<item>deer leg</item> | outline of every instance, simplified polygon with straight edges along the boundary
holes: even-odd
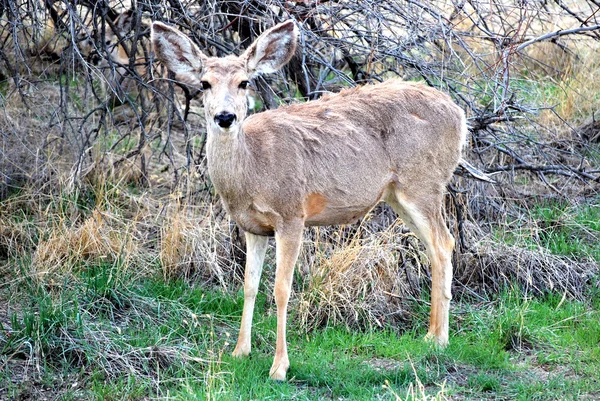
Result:
[[[451,285],[453,270],[451,259],[454,246],[454,239],[447,228],[439,211],[431,223],[432,231],[432,238],[433,246],[428,249],[428,255],[431,262],[432,286],[430,324],[426,339],[432,340],[438,344],[444,346],[448,344],[449,320],[449,308],[451,297]]]
[[[246,247],[246,258],[244,288],[244,303],[241,324],[237,344],[232,354],[235,358],[249,355],[251,348],[251,333],[253,314],[256,296],[258,292],[259,283],[268,242],[268,237],[255,235],[245,231]]]
[[[277,308],[277,332],[276,349],[273,364],[270,370],[270,377],[275,380],[285,380],[287,371],[289,367],[289,360],[287,351],[286,334],[287,307],[291,290],[294,269],[298,256],[301,244],[303,225],[303,221],[297,221],[292,224],[287,225],[282,229],[276,231],[276,261],[277,265],[274,292],[275,300]]]
[[[447,228],[441,214],[441,200],[430,208],[422,207],[420,203],[409,201],[401,194],[396,193],[397,199],[389,203],[414,233],[424,242],[431,265],[432,288],[431,301],[430,324],[426,339],[433,341],[439,345],[444,346],[448,345],[449,319],[449,307],[451,298],[452,265],[451,260],[454,243],[454,239]]]

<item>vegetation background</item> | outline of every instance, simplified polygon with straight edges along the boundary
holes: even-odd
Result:
[[[276,399],[600,399],[600,121],[600,3],[595,0],[501,0],[235,1],[107,1],[1,0],[0,5],[0,400]],[[252,81],[253,112],[317,98],[326,92],[394,77],[425,82],[450,94],[466,111],[471,129],[465,158],[494,179],[494,183],[479,182],[460,169],[448,189],[445,216],[457,240],[450,346],[442,351],[422,342],[428,319],[429,272],[423,247],[386,206],[378,206],[357,225],[307,229],[292,299],[290,350],[292,365],[287,384],[274,384],[267,379],[276,330],[272,286],[274,255],[270,250],[255,316],[253,355],[242,362],[230,358],[242,311],[243,236],[222,210],[206,173],[204,116],[198,90],[181,85],[153,59],[149,43],[149,22],[156,19],[179,27],[212,57],[240,52],[266,28],[293,17],[301,30],[299,51],[283,72]]]

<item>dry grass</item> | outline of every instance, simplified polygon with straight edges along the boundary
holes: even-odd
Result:
[[[322,229],[328,234],[318,234],[313,248],[307,243],[303,258],[307,274],[297,296],[298,317],[307,330],[331,324],[340,324],[354,328],[379,327],[390,324],[396,327],[410,318],[414,301],[423,302],[422,296],[428,293],[430,287],[429,264],[422,245],[400,222],[395,222],[383,230],[372,232],[367,223],[357,227],[355,233],[344,241],[338,239],[344,236],[344,227],[334,231]],[[469,248],[455,255],[456,269],[454,291],[455,295],[470,297],[486,297],[516,283],[525,293],[539,295],[551,292],[558,292],[572,298],[584,299],[593,279],[600,271],[597,263],[579,261],[569,257],[554,255],[543,249],[531,250],[509,245],[488,237],[474,223],[466,223],[465,229],[469,234]]]
[[[597,113],[600,97],[597,89],[600,85],[600,61],[597,56],[600,49],[600,43],[587,39],[573,39],[560,45],[550,42],[542,42],[534,45],[531,49],[527,49],[527,55],[517,69],[518,77],[522,77],[532,83],[523,88],[523,96],[529,97],[529,103],[545,106],[535,121],[556,134],[556,140],[577,140],[581,139],[573,136],[573,130],[569,127],[576,127],[582,123],[591,115]],[[545,81],[546,85],[536,84]],[[569,123],[566,127],[565,121]]]
[[[207,284],[210,283],[215,284],[224,289],[230,288],[235,279],[236,266],[233,254],[237,245],[232,242],[229,221],[216,221],[212,208],[206,209],[202,215],[194,215],[194,209],[184,207],[175,203],[168,208],[167,216],[161,228],[161,234],[159,248],[159,256],[164,277],[168,278],[183,277],[189,280],[199,280]]]
[[[119,266],[123,269],[136,268],[140,272],[150,273],[148,267],[152,265],[152,255],[148,255],[143,248],[143,237],[138,230],[135,218],[129,219],[118,213],[106,204],[98,203],[91,211],[81,210],[75,205],[77,201],[63,199],[55,202],[31,202],[23,214],[10,217],[4,220],[0,242],[4,243],[9,260],[21,260],[31,258],[26,274],[37,282],[50,288],[68,282],[74,277],[73,272],[92,266],[105,265]],[[18,203],[13,204],[9,201],[3,204],[11,210],[20,208]],[[20,198],[35,195],[23,193]],[[12,246],[17,241],[19,246]],[[63,192],[62,197],[67,197]]]
[[[382,231],[374,231],[366,224],[358,226],[355,232],[348,235],[347,228],[342,227],[336,230],[316,229],[316,243],[304,245],[309,249],[304,251],[304,269],[307,274],[302,290],[298,295],[299,315],[303,327],[310,329],[329,324],[342,324],[352,327],[380,327],[386,324],[405,320],[408,316],[405,301],[413,300],[419,296],[422,283],[427,275],[424,269],[426,258],[415,236],[407,232],[401,224],[394,223]]]
[[[487,233],[478,225],[472,222],[466,222],[464,229],[469,234],[468,241],[469,245],[457,259],[455,278],[467,291],[475,291],[481,294],[495,294],[503,288],[516,284],[526,293],[536,295],[557,292],[576,299],[585,299],[593,279],[600,272],[600,265],[594,261],[594,251],[589,249],[589,244],[594,244],[596,233],[592,222],[586,221],[594,214],[587,214],[586,208],[593,208],[592,204],[567,207],[556,198],[550,197],[542,209],[534,199],[532,205],[528,206],[526,201],[520,202],[520,209],[511,209],[509,213],[499,218],[493,228],[493,234]],[[566,237],[571,239],[567,242],[578,244],[576,256],[567,256],[569,249],[561,246]]]
[[[569,121],[575,126],[579,125],[589,116],[597,112],[600,98],[597,88],[600,86],[600,61],[597,56],[599,48],[588,49],[579,56],[579,66],[575,72],[566,76],[563,81],[557,81],[557,85],[561,89],[547,94],[543,103],[553,108],[542,112],[540,116],[540,122],[548,126],[563,127],[565,121]],[[568,130],[567,135],[572,134]],[[568,135],[565,139],[571,139]]]
[[[161,229],[161,246],[159,255],[164,277],[169,278],[179,275],[183,264],[188,265],[190,262],[190,257],[194,245],[193,241],[188,241],[189,232],[193,229],[193,223],[185,215],[181,210],[176,210],[167,217],[167,223]]]
[[[26,192],[3,203],[4,218],[0,219],[0,246],[11,259],[32,255],[31,269],[27,273],[49,289],[67,282],[77,270],[100,265],[115,266],[139,276],[163,276],[165,280],[177,278],[234,293],[242,286],[243,244],[239,242],[238,233],[229,221],[218,219],[212,206],[192,207],[171,196],[156,202],[150,191],[134,195],[125,183],[111,186],[105,179],[101,184],[87,189],[94,194],[94,208],[83,210],[76,199],[64,192],[53,202],[35,192]],[[379,210],[358,225],[306,230],[300,270],[305,273],[297,282],[295,300],[297,317],[308,331],[329,324],[340,324],[354,328],[398,326],[411,318],[411,309],[416,301],[423,303],[423,295],[429,292],[430,281],[427,258],[421,242],[390,214]],[[568,258],[507,245],[491,239],[475,224],[467,222],[465,228],[469,250],[456,254],[455,294],[486,296],[515,281],[528,292],[539,294],[549,291],[557,291],[581,299],[592,278],[598,271],[597,264],[580,262]],[[273,270],[265,269],[264,277],[269,293],[272,289]],[[273,251],[267,255],[266,265],[273,265]],[[26,217],[19,217],[16,210],[27,210]]]
[[[456,280],[465,286],[465,289],[485,294],[496,294],[500,289],[517,283],[527,294],[540,295],[550,292],[558,292],[579,299],[586,299],[586,290],[592,284],[592,280],[600,271],[597,263],[591,262],[582,262],[563,256],[553,255],[541,249],[531,250],[509,245],[496,241],[483,239],[476,247],[472,253],[466,253],[461,257],[460,266],[456,272]]]
[[[111,227],[106,220],[110,218],[95,208],[90,215],[79,225],[71,225],[63,218],[51,225],[43,237],[48,237],[39,242],[33,257],[33,266],[38,276],[44,276],[54,273],[63,268],[69,269],[82,263],[89,262],[94,264],[103,263],[112,264],[130,254],[132,250],[132,245],[127,233],[115,227]]]

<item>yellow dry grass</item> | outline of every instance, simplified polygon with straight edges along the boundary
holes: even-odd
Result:
[[[41,278],[66,269],[71,269],[86,262],[95,263],[114,263],[133,250],[132,243],[127,239],[127,234],[110,226],[106,221],[108,217],[96,209],[80,225],[67,223],[66,219],[62,218],[49,228],[46,239],[41,240],[38,245],[33,257],[33,267],[37,276]]]
[[[400,302],[413,299],[417,292],[418,282],[424,278],[423,269],[426,264],[426,257],[414,235],[404,231],[400,223],[396,222],[383,231],[371,232],[364,226],[360,227],[351,238],[345,241],[332,241],[317,239],[314,254],[306,252],[303,258],[307,265],[308,275],[302,292],[298,294],[299,316],[303,327],[312,328],[330,323],[357,326],[381,326],[387,321],[402,320],[403,311]],[[334,231],[323,229],[327,237],[342,238],[344,227]],[[404,271],[398,271],[401,265]]]
[[[113,265],[123,269],[135,268],[136,274],[152,274],[154,256],[146,250],[148,238],[143,229],[155,216],[155,205],[143,195],[135,196],[130,193],[124,184],[110,182],[108,173],[95,181],[73,186],[69,178],[70,173],[61,173],[45,186],[53,189],[50,194],[34,185],[23,187],[19,194],[3,201],[0,210],[0,254],[12,260],[23,260],[26,274],[38,282],[50,286],[67,281],[76,276],[73,272],[90,266]]]
[[[240,282],[235,280],[236,262],[233,254],[239,251],[232,237],[231,226],[229,220],[217,219],[210,205],[197,208],[181,205],[178,201],[173,201],[165,206],[166,214],[165,218],[162,222],[158,242],[158,256],[164,277],[168,279],[183,277],[213,284],[225,289],[231,288],[232,284]]]
[[[185,215],[185,211],[180,210],[177,206],[174,211],[170,214],[161,229],[161,238],[159,256],[163,273],[164,279],[173,278],[179,274],[183,265],[190,263],[190,259],[194,245],[194,237],[190,235],[193,228],[192,220]]]
[[[560,127],[564,126],[564,121],[569,121],[572,125],[576,126],[592,114],[598,112],[600,101],[600,93],[598,89],[600,86],[600,60],[598,56],[600,49],[597,45],[579,54],[579,64],[573,73],[567,76],[561,81],[556,82],[560,89],[546,94],[542,101],[548,106],[552,106],[552,109],[545,110],[540,113],[539,119],[541,124],[551,126]]]

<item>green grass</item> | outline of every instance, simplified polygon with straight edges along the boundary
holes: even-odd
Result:
[[[552,254],[592,260],[600,263],[600,201],[596,200],[584,205],[573,205],[560,201],[548,201],[537,203],[524,212],[524,218],[507,224],[496,231],[497,238],[511,244],[531,249],[541,249]]]
[[[99,152],[106,152],[110,150],[115,153],[120,154],[125,154],[131,151],[137,144],[137,139],[132,137],[132,135],[124,135],[116,130],[108,130],[103,132],[99,137],[99,139],[95,145],[98,149]]]
[[[287,383],[275,383],[267,378],[274,350],[276,322],[273,305],[264,294],[259,297],[255,314],[252,355],[239,361],[230,356],[236,338],[243,301],[242,293],[231,294],[201,288],[179,280],[142,279],[115,265],[79,265],[69,280],[50,289],[23,278],[18,286],[4,286],[1,291],[2,301],[10,305],[9,320],[0,329],[0,398],[19,399],[34,393],[41,384],[55,394],[55,399],[130,400],[150,398],[182,400],[315,399],[365,400],[382,399],[421,399],[425,397],[480,399],[573,399],[583,396],[593,399],[600,396],[600,292],[591,292],[588,302],[565,300],[559,295],[549,295],[542,299],[526,299],[518,290],[510,289],[483,303],[454,302],[451,319],[451,345],[443,351],[423,341],[429,309],[422,304],[414,303],[415,323],[410,327],[388,327],[382,330],[352,331],[342,327],[329,327],[307,332],[296,324],[292,306],[288,341],[291,364]],[[41,368],[27,380],[15,380],[15,373],[34,360]],[[14,278],[26,271],[28,261],[22,261],[23,269],[13,271]]]
[[[541,100],[544,106],[549,107],[554,106],[564,98],[565,92],[564,84],[555,82],[551,80],[544,81],[543,85],[538,81],[532,79],[522,78],[515,78],[511,83],[518,91],[518,93],[522,100],[528,103],[536,103]]]

